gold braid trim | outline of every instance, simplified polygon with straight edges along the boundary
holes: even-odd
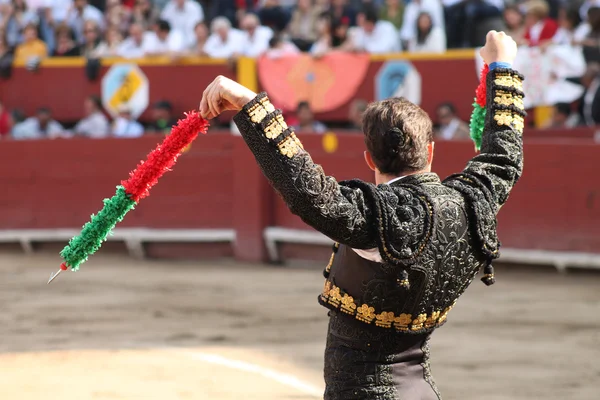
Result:
[[[277,115],[269,124],[264,130],[265,136],[269,139],[275,139],[285,131],[288,127],[282,115]]]
[[[370,324],[374,321],[376,326],[388,329],[393,326],[398,332],[417,331],[433,328],[439,326],[445,322],[449,312],[454,306],[454,304],[440,311],[435,311],[430,314],[422,313],[413,317],[411,314],[403,313],[397,316],[393,312],[389,311],[376,312],[375,308],[365,303],[359,304],[354,298],[326,279],[324,289],[321,295],[321,300],[349,315],[353,316],[358,320],[365,323]]]
[[[280,142],[277,146],[281,154],[290,158],[294,156],[303,148],[302,144],[293,132],[290,135]]]

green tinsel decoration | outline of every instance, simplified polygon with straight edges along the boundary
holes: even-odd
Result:
[[[478,152],[481,147],[483,131],[484,129],[486,113],[486,109],[475,102],[473,105],[474,108],[471,116],[470,125],[470,135],[475,145]]]
[[[77,271],[80,265],[88,259],[88,256],[96,252],[100,247],[116,224],[121,221],[127,212],[133,209],[136,204],[126,193],[123,186],[117,186],[116,194],[112,198],[103,200],[104,206],[97,215],[92,214],[90,222],[85,224],[80,234],[72,238],[67,246],[60,253],[66,264],[73,271]]]

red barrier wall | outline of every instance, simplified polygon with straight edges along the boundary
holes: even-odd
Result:
[[[83,100],[90,95],[101,95],[101,79],[109,67],[103,67],[99,79],[93,82],[88,80],[83,67],[77,66],[68,67],[42,66],[39,71],[33,73],[22,67],[14,67],[12,77],[8,80],[0,80],[0,100],[11,109],[20,108],[28,115],[32,115],[40,107],[50,107],[56,119],[60,121],[78,121],[84,115]],[[223,64],[211,64],[207,65],[139,66],[149,79],[150,105],[159,100],[167,100],[173,103],[175,115],[197,108],[203,91],[216,76],[222,75],[235,79],[235,71]],[[148,110],[139,119],[148,120]]]
[[[153,191],[123,222],[123,226],[138,226],[162,228],[212,228],[233,227],[239,236],[232,252],[238,259],[256,261],[265,259],[262,231],[267,226],[306,227],[298,218],[290,214],[273,190],[269,188],[241,138],[217,134],[199,138],[189,151],[181,157],[176,169],[165,176]],[[21,228],[72,228],[80,226],[101,207],[101,199],[113,195],[115,187],[161,138],[157,136],[131,140],[126,139],[7,142],[0,146],[0,156],[5,166],[0,173],[0,229]],[[576,141],[530,140],[526,143],[525,172],[499,217],[499,233],[504,246],[514,248],[600,252],[600,178],[597,173],[600,145],[581,139]],[[339,134],[339,147],[335,153],[326,153],[323,149],[321,136],[301,135],[305,146],[328,173],[341,180],[356,177],[369,180],[373,177],[362,160],[363,144],[361,135]],[[444,177],[463,168],[473,153],[471,142],[437,142],[434,171]]]
[[[107,72],[108,66],[103,66],[98,81],[88,81],[82,59],[67,60],[57,59],[46,65],[42,65],[37,72],[31,72],[22,67],[15,67],[11,78],[7,80],[0,80],[0,100],[10,108],[19,108],[24,110],[27,115],[32,115],[38,107],[50,107],[58,121],[77,121],[83,116],[83,99],[92,94],[100,94],[102,76]],[[422,106],[428,113],[433,113],[438,104],[449,101],[453,102],[462,118],[466,120],[470,115],[477,79],[474,57],[465,58],[464,54],[456,60],[451,53],[447,55],[434,55],[426,59],[416,59],[410,61],[422,76]],[[197,107],[203,90],[219,74],[235,79],[239,74],[224,62],[215,61],[205,64],[194,62],[188,65],[153,65],[147,60],[139,65],[149,80],[150,94],[150,104],[158,100],[166,99],[173,103],[176,115]],[[376,60],[371,62],[364,80],[355,97],[371,101],[375,98],[374,82],[376,75],[385,61]],[[316,115],[323,121],[344,121],[348,119],[349,103],[331,112]],[[150,115],[146,112],[141,116],[141,120],[146,121]],[[231,113],[223,117],[228,121],[231,117]]]

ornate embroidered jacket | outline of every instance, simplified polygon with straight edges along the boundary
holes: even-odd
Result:
[[[451,176],[442,181],[433,173],[412,175],[390,184],[375,185],[357,180],[339,182],[325,175],[320,166],[314,163],[291,128],[287,126],[279,110],[275,109],[264,92],[259,95],[233,118],[264,173],[292,211],[310,225],[336,242],[332,258],[325,272],[326,280],[319,302],[329,308],[340,311],[364,323],[404,334],[422,334],[430,332],[445,322],[448,313],[482,267],[488,266],[499,254],[499,243],[496,231],[496,216],[521,174],[523,165],[522,140],[525,113],[523,107],[522,76],[515,71],[507,69],[495,69],[488,74],[487,117],[480,154],[476,155],[462,172]],[[375,263],[360,258],[349,248],[362,249],[378,248],[383,262]],[[488,270],[484,280],[493,284],[493,273]]]

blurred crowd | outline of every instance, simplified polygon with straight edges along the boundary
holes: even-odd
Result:
[[[505,30],[521,45],[544,47],[553,44],[566,44],[581,47],[592,72],[600,58],[600,0],[199,0],[0,0],[0,76],[8,77],[14,61],[22,62],[30,69],[37,68],[44,57],[69,57],[82,56],[90,60],[112,57],[137,58],[141,57],[168,56],[174,61],[181,57],[194,56],[234,59],[241,56],[252,57],[266,56],[277,57],[306,51],[318,57],[334,50],[371,53],[416,52],[442,52],[454,48],[472,48],[482,45],[489,30]],[[10,127],[15,137],[48,136],[46,131],[33,134],[35,115],[29,119],[0,110],[0,135]],[[140,129],[126,109],[121,116],[101,130],[108,135],[135,136]],[[83,134],[87,123],[69,130],[61,129],[61,135]],[[100,103],[88,98],[86,111],[100,107]],[[43,108],[38,114],[52,122],[50,110]],[[159,110],[169,109],[163,103]],[[600,106],[598,114],[596,122],[600,122]],[[56,123],[50,131],[58,130]],[[454,108],[439,107],[447,111]]]
[[[576,43],[591,46],[598,29],[592,15],[598,0],[312,0],[120,0],[0,0],[0,53],[4,56],[31,62],[47,56],[121,57],[135,58],[162,55],[178,56],[195,55],[222,58],[241,56],[257,57],[263,54],[277,56],[288,53],[307,52],[319,55],[334,49],[375,53],[412,52],[442,52],[449,48],[470,48],[482,45],[489,30],[507,30],[520,43],[534,46],[552,43]]]

